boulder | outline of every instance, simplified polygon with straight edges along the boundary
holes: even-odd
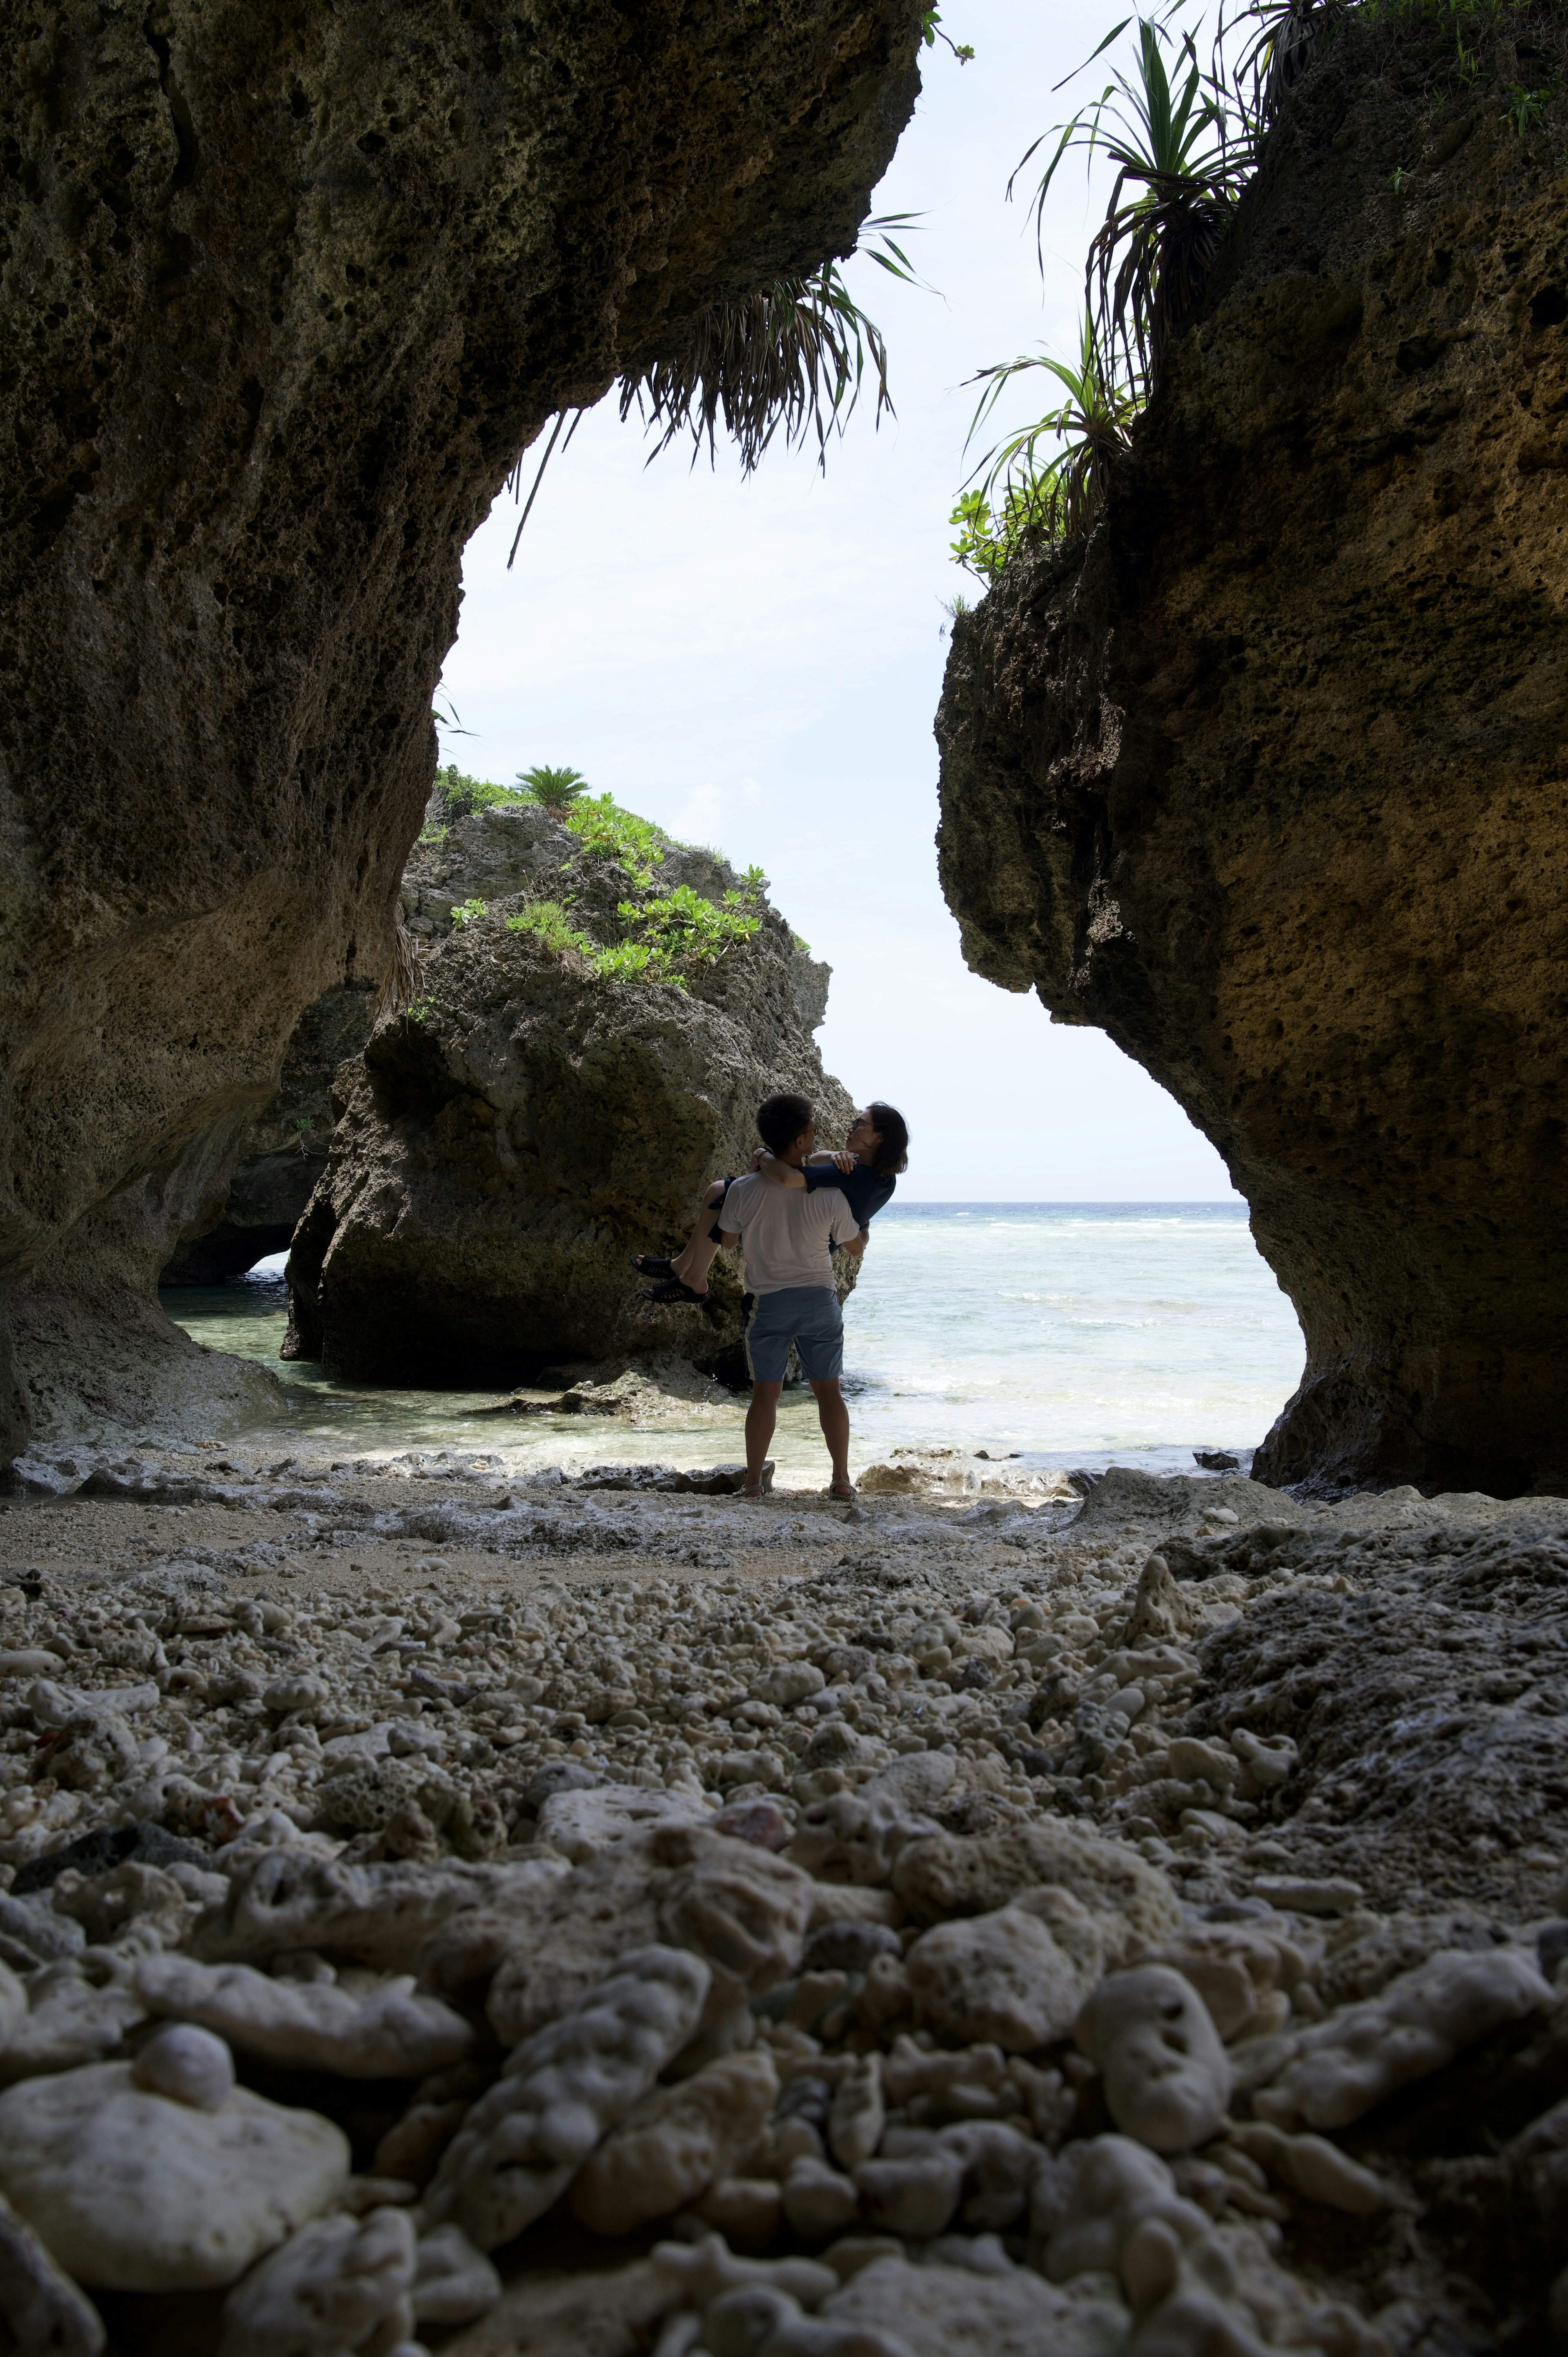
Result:
[[[575,2216],[596,2233],[616,2236],[687,2206],[716,2181],[731,2177],[762,2134],[779,2092],[778,2073],[767,2050],[754,2049],[709,2064],[687,2080],[649,2093],[598,2147],[573,2183],[568,2200]]]
[[[330,2204],[349,2176],[349,2141],[333,2124],[308,2111],[287,2109],[236,2087],[213,2109],[207,2083],[177,2097],[136,2083],[135,2066],[106,2062],[26,2081],[0,2094],[0,2190],[73,2277],[91,2287],[143,2291],[212,2287],[232,2283],[254,2260]]]
[[[1042,1885],[1056,1885],[1079,1901],[1102,1927],[1108,1963],[1173,1935],[1181,1917],[1169,1880],[1127,1846],[1079,1830],[1064,1820],[1044,1817],[978,1837],[937,1833],[905,1845],[893,1869],[893,1887],[918,1923],[933,1924],[955,1917],[986,1913]]]
[[[1297,1309],[1307,1346],[1303,1381],[1252,1463],[1254,1479],[1327,1495],[1392,1483],[1509,1496],[1568,1482],[1568,1270],[1557,1214],[1568,1045],[1556,1013],[1565,951],[1561,745],[1568,684],[1568,617],[1552,594],[1568,505],[1562,417],[1568,374],[1559,206],[1538,147],[1509,125],[1507,93],[1525,70],[1510,30],[1482,49],[1477,89],[1455,75],[1446,27],[1352,11],[1346,38],[1292,49],[1291,91],[1188,332],[1178,336],[1089,545],[1022,557],[955,631],[941,705],[940,877],[972,968],[1011,991],[1036,990],[1056,1021],[1099,1027],[1178,1099],[1250,1202],[1251,1234]],[[1557,26],[1529,70],[1544,85],[1563,70]],[[1411,184],[1390,201],[1396,158]]]
[[[0,2344],[27,2357],[36,2351],[43,2357],[99,2357],[105,2341],[104,2327],[95,2309],[55,2263],[38,2237],[6,2202],[0,2201]]]
[[[1001,2271],[983,2274],[946,2265],[915,2266],[899,2257],[875,2259],[822,2303],[822,2315],[838,2325],[858,2324],[884,2330],[911,2357],[1103,2357],[1119,2344],[1127,2319],[1113,2299],[1081,2300],[1061,2291],[1028,2269],[1005,2266]]]
[[[156,1309],[156,1277],[228,1188],[303,1011],[332,988],[377,986],[392,971],[397,888],[435,765],[430,695],[456,630],[462,551],[524,449],[556,414],[685,351],[705,311],[849,249],[918,88],[917,0],[815,0],[628,24],[616,8],[546,6],[479,39],[455,0],[379,9],[368,47],[331,9],[308,8],[286,39],[247,12],[89,19],[66,0],[48,0],[19,27],[0,96],[5,349],[16,358],[0,399],[0,474],[19,489],[0,536],[9,628],[0,748],[8,937],[18,943],[0,998],[6,1099],[0,1146],[0,1269],[13,1299],[0,1356],[0,1446],[13,1453],[30,1426],[251,1415],[276,1400],[264,1373],[198,1351]]]
[[[361,1996],[328,1984],[280,1980],[243,1964],[205,1965],[183,1955],[147,1956],[136,1971],[136,1992],[151,2013],[204,2026],[232,2046],[287,2068],[326,2072],[350,2078],[420,2077],[464,2060],[475,2042],[470,2025],[435,1997],[416,1994],[411,1976],[395,1976]]]
[[[741,1276],[732,1257],[714,1264],[706,1308],[650,1306],[628,1265],[631,1251],[678,1249],[712,1178],[746,1169],[756,1143],[755,1108],[778,1089],[798,1089],[815,1103],[825,1141],[843,1136],[852,1107],[842,1088],[824,1076],[812,1034],[825,1014],[827,970],[797,947],[785,920],[758,899],[757,933],[671,981],[601,976],[586,956],[508,927],[542,896],[570,906],[570,925],[585,940],[608,946],[629,933],[619,905],[685,885],[715,901],[745,882],[727,864],[668,843],[644,882],[544,810],[500,805],[456,823],[436,893],[427,851],[412,865],[405,890],[422,910],[462,892],[484,912],[433,936],[413,1003],[374,1030],[360,1060],[339,1075],[338,1119],[327,1168],[301,1224],[288,1264],[292,1317],[285,1357],[318,1360],[329,1373],[360,1380],[428,1380],[434,1368],[511,1381],[562,1358],[603,1359],[631,1349],[739,1372]]]
[[[936,1925],[914,1943],[906,1963],[918,2026],[954,2043],[994,2042],[1009,2052],[1026,2053],[1068,2035],[1100,1975],[1106,1945],[1097,1920],[1065,1891],[1048,1887],[993,1912]]]
[[[1109,1975],[1095,1991],[1076,2028],[1077,2042],[1101,2071],[1107,2106],[1119,2129],[1161,2153],[1186,2152],[1213,2137],[1224,2119],[1231,2091],[1230,2066],[1219,2034],[1201,1998],[1184,1975],[1167,1966],[1154,1964]]]
[[[360,2349],[375,2335],[386,2349],[412,2338],[416,2253],[414,2224],[405,2211],[381,2207],[364,2219],[335,2215],[308,2223],[251,2272],[225,2301],[219,2357],[341,2357],[341,2352]]]
[[[420,1958],[421,1978],[437,1991],[471,1999],[488,1990],[487,2011],[497,2038],[510,2047],[579,2002],[630,1944],[656,1940],[693,1950],[711,1969],[712,1991],[703,2025],[708,2030],[797,1967],[804,1943],[813,1885],[799,1868],[752,1844],[697,1826],[671,1824],[628,1835],[560,1878],[542,1885],[503,1913],[477,1909],[457,1916],[427,1942]]]
[[[457,2224],[477,2250],[488,2252],[509,2241],[553,2205],[598,2144],[630,2112],[692,2036],[707,1995],[710,1975],[700,1958],[653,1943],[623,1953],[617,1970],[596,1981],[570,2010],[514,2049],[499,2083],[475,2103],[446,2152],[423,2203],[430,2225]]]

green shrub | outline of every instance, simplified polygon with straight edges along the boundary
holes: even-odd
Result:
[[[639,889],[647,890],[651,884],[651,869],[662,861],[671,840],[661,828],[618,806],[607,791],[573,803],[564,813],[565,823],[589,856],[615,860],[628,869]]]
[[[530,798],[514,788],[476,779],[459,771],[455,764],[437,770],[432,791],[435,807],[421,840],[439,840],[451,823],[492,806],[524,802]]]
[[[449,913],[452,928],[458,932],[488,913],[488,904],[482,899],[475,898],[452,907]]]
[[[750,885],[748,889],[731,889],[716,903],[682,884],[664,895],[642,902],[622,901],[618,912],[624,922],[639,928],[643,943],[671,964],[716,963],[731,946],[755,936],[761,920],[755,910],[756,885]]]
[[[592,959],[596,947],[585,934],[573,927],[564,907],[559,902],[547,900],[532,903],[505,919],[506,930],[517,933],[532,933],[546,948],[559,954],[571,950]]]
[[[675,970],[673,963],[665,950],[649,943],[626,941],[596,951],[593,955],[595,973],[602,978],[625,981],[643,980],[666,982],[684,990],[684,980]]]

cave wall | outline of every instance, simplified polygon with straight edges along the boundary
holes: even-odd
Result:
[[[0,1268],[23,1340],[0,1363],[0,1447],[26,1437],[39,1364],[28,1289],[72,1298],[75,1330],[136,1318],[148,1255],[112,1250],[101,1214],[119,1199],[160,1206],[165,1261],[216,1183],[210,1150],[266,1107],[300,1011],[330,988],[378,982],[387,966],[398,883],[435,765],[430,695],[456,625],[460,554],[519,453],[551,415],[680,345],[703,307],[849,248],[918,90],[914,0],[731,0],[725,7],[441,5],[242,6],[226,0],[156,0],[152,8],[0,7]]]
[[[1504,19],[1473,84],[1455,71],[1451,31],[1349,21],[1284,109],[1196,325],[1182,339],[1087,549],[1021,558],[955,634],[940,711],[942,880],[972,967],[1011,990],[1036,989],[1055,1020],[1099,1025],[1170,1091],[1225,1157],[1260,1247],[1298,1309],[1307,1343],[1305,1376],[1256,1460],[1257,1478],[1330,1494],[1365,1483],[1515,1492],[1568,1489],[1568,1247],[1563,1223],[1568,927],[1568,227],[1564,221],[1563,34]],[[1511,84],[1546,91],[1545,121],[1521,138],[1503,114]]]
[[[164,1265],[156,1282],[162,1289],[216,1286],[288,1249],[295,1230],[327,1165],[333,1127],[331,1085],[338,1067],[363,1050],[374,1020],[376,994],[366,985],[335,985],[304,1010],[285,1049],[277,1092],[223,1152],[218,1168],[226,1184],[198,1202],[194,1216],[180,1229],[173,1258]]]

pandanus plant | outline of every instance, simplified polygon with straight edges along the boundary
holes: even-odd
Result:
[[[1123,360],[1130,377],[1146,394],[1155,390],[1166,350],[1195,304],[1251,163],[1249,141],[1233,138],[1220,85],[1200,69],[1190,33],[1176,42],[1175,80],[1167,70],[1165,50],[1171,38],[1157,21],[1139,18],[1135,72],[1115,74],[1098,100],[1057,129],[1058,144],[1033,199],[1037,240],[1043,240],[1044,206],[1058,168],[1069,153],[1101,154],[1116,168],[1106,215],[1090,245],[1086,272],[1090,314],[1107,371]],[[1009,184],[1009,190],[1047,138],[1047,132],[1027,150]],[[1097,57],[1135,20],[1124,18],[1093,53]]]
[[[1085,534],[1104,495],[1111,464],[1125,445],[1142,400],[1133,388],[1113,384],[1107,374],[1091,319],[1086,315],[1081,324],[1078,361],[1069,363],[1037,352],[983,370],[969,382],[984,384],[966,440],[967,450],[1016,375],[1037,369],[1055,380],[1067,398],[1046,414],[992,447],[973,471],[982,478],[977,495],[986,511],[995,508],[1001,527],[993,544],[1005,551],[1027,536],[1055,542]],[[971,567],[990,576],[999,566],[984,564]],[[1042,445],[1050,450],[1042,462]]]
[[[690,432],[695,462],[705,442],[712,460],[719,420],[737,449],[744,473],[752,473],[780,428],[786,447],[802,445],[814,434],[822,465],[831,433],[842,434],[865,386],[875,387],[874,424],[894,412],[887,382],[887,355],[883,334],[852,297],[836,264],[831,260],[809,276],[781,279],[749,298],[717,304],[703,314],[680,358],[654,362],[639,376],[623,382],[619,407],[623,421],[634,407],[660,436],[652,456]],[[909,214],[868,220],[857,250],[908,284],[918,283],[907,255],[888,232],[911,221]]]
[[[638,375],[622,380],[618,411],[624,423],[634,407],[659,436],[650,458],[689,432],[695,463],[705,443],[714,460],[719,422],[736,446],[744,474],[752,474],[781,427],[785,447],[803,446],[814,433],[823,467],[830,435],[842,435],[865,387],[875,386],[874,425],[893,413],[885,337],[852,297],[836,262],[830,260],[810,274],[781,278],[750,296],[714,305],[698,317],[679,356],[652,362]],[[921,283],[891,231],[911,224],[916,215],[874,216],[863,225],[856,250],[907,284]],[[508,562],[510,569],[552,454],[564,431],[564,452],[585,412],[558,415],[520,521]],[[508,485],[521,498],[522,459],[521,455]]]
[[[1156,385],[1169,347],[1194,307],[1252,159],[1250,128],[1241,110],[1228,107],[1220,81],[1200,69],[1191,35],[1176,37],[1154,19],[1124,18],[1104,38],[1090,64],[1136,22],[1137,46],[1133,72],[1116,72],[1097,99],[1030,145],[1008,183],[1009,197],[1033,159],[1054,135],[1056,145],[1034,194],[1033,208],[1042,264],[1045,206],[1058,172],[1069,154],[1102,156],[1115,170],[1104,221],[1091,242],[1086,270],[1086,306],[1076,361],[1035,353],[983,370],[973,381],[985,386],[970,429],[971,443],[1015,377],[1033,368],[1047,371],[1067,397],[1056,409],[991,447],[974,471],[983,481],[953,511],[964,531],[954,554],[983,577],[993,578],[1014,546],[1033,537],[1053,541],[1082,537],[1102,504],[1114,458],[1126,447],[1133,422]],[[1165,54],[1175,46],[1174,77]]]

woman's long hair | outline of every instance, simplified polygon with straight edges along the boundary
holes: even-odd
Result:
[[[897,1109],[885,1103],[874,1102],[866,1109],[872,1125],[880,1134],[881,1143],[874,1158],[874,1166],[881,1174],[892,1176],[903,1173],[907,1169],[909,1135],[907,1124]]]

